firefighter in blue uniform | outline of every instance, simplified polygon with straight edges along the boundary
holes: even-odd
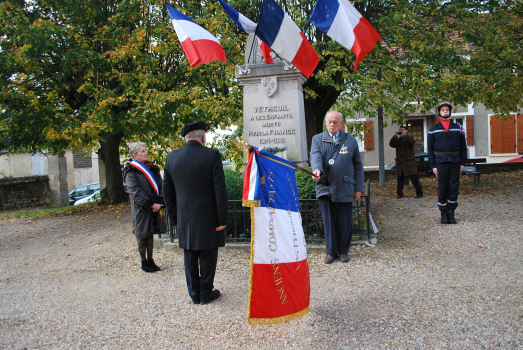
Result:
[[[455,211],[458,205],[459,181],[467,159],[467,152],[465,134],[463,127],[459,124],[450,121],[452,106],[449,102],[442,102],[437,107],[437,114],[441,118],[439,123],[431,127],[428,133],[428,154],[430,166],[437,177],[438,185],[438,206],[441,212],[441,224],[456,224]]]

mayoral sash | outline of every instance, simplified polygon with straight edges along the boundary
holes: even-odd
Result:
[[[158,196],[159,192],[159,188],[155,177],[152,173],[145,165],[138,161],[133,159],[130,163],[130,165],[142,172],[145,176],[149,182],[156,193]]]

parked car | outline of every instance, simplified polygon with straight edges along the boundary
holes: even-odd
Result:
[[[97,202],[101,199],[100,190],[99,190],[87,197],[85,197],[75,202],[74,205],[79,205],[87,203],[92,203]]]
[[[70,205],[74,205],[76,201],[80,200],[80,199],[91,196],[93,194],[100,189],[100,183],[92,183],[90,184],[84,185],[76,188],[72,191],[69,194],[69,199]]]
[[[519,162],[523,162],[523,156],[518,156],[518,157],[502,162],[505,163],[510,163]]]
[[[419,175],[420,174],[433,174],[433,172],[429,165],[428,158],[428,154],[426,153],[415,154],[415,158],[417,165]],[[395,162],[386,166],[385,165],[385,170],[391,170],[395,169]]]

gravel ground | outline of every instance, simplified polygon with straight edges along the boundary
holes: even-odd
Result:
[[[461,196],[457,215],[458,225],[440,225],[435,196],[427,196],[423,199],[384,197],[373,197],[374,217],[381,231],[376,247],[354,246],[351,250],[351,263],[323,265],[324,255],[309,255],[311,279],[311,312],[301,319],[276,326],[248,326],[247,319],[249,256],[245,253],[220,253],[215,285],[224,295],[210,305],[193,305],[187,293],[181,255],[155,250],[155,260],[164,270],[153,274],[142,273],[127,207],[119,211],[87,212],[50,219],[13,219],[0,221],[0,349],[62,348],[67,349],[184,349],[207,348],[278,349],[388,349],[489,348],[518,349],[523,347],[523,242],[522,238],[523,190],[518,189],[509,194]]]

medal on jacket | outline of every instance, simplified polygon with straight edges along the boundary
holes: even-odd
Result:
[[[342,154],[346,154],[348,153],[347,148],[345,145],[343,145],[339,153]]]
[[[331,165],[333,165],[335,161],[333,160],[335,159],[331,159],[327,162]]]

